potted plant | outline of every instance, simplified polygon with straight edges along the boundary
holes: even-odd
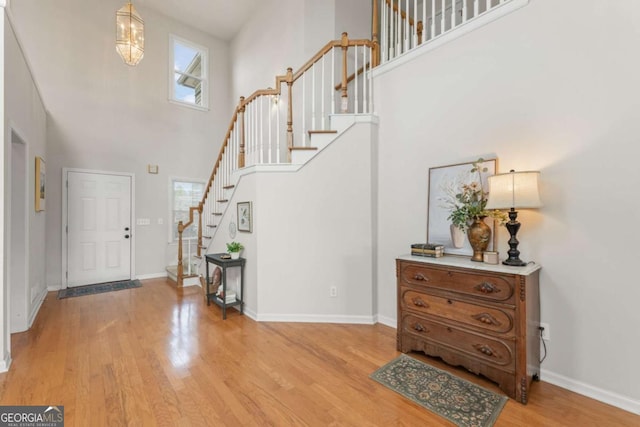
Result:
[[[227,251],[231,256],[232,259],[238,259],[240,254],[240,251],[245,248],[244,247],[241,243],[233,241],[235,242],[226,243]]]
[[[486,248],[489,241],[491,230],[484,222],[484,218],[489,217],[496,219],[502,224],[506,222],[506,214],[502,211],[486,209],[488,197],[488,192],[484,190],[482,183],[482,173],[487,173],[487,168],[482,166],[484,159],[480,158],[472,164],[471,174],[477,174],[477,180],[466,183],[457,183],[446,191],[448,195],[444,205],[451,211],[448,219],[452,224],[452,236],[454,228],[466,232],[474,253],[472,260],[477,261],[482,261],[482,253]]]

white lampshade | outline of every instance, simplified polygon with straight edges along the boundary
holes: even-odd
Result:
[[[129,2],[116,12],[116,49],[119,54],[127,65],[133,66],[137,65],[144,55],[144,23],[131,3]]]
[[[514,172],[513,170],[508,173],[498,174],[488,177],[489,191],[489,195],[486,209],[535,208],[541,207],[542,205],[539,195],[538,182],[540,173],[536,171]]]

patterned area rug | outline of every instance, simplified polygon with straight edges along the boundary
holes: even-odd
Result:
[[[374,380],[399,393],[435,413],[462,427],[488,427],[493,425],[506,402],[509,398],[497,394],[403,354],[379,369],[370,376]]]
[[[105,283],[62,289],[58,291],[57,299],[61,299],[80,296],[95,294],[127,289],[141,287],[142,285],[140,281],[136,279],[137,280],[131,280]]]

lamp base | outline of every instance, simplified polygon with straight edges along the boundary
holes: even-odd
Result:
[[[502,264],[510,266],[525,266],[528,264],[518,258],[511,259],[513,258],[508,258],[502,262]]]
[[[512,207],[509,214],[510,221],[506,223],[506,227],[510,234],[510,238],[508,243],[510,248],[507,253],[508,253],[508,258],[501,263],[509,266],[517,266],[519,267],[528,265],[527,263],[519,259],[520,251],[517,249],[519,242],[516,237],[516,235],[520,227],[520,224],[517,220],[517,211]]]

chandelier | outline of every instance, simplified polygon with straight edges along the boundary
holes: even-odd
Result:
[[[130,1],[116,12],[116,50],[127,65],[133,66],[137,65],[144,55],[144,23],[133,6]]]

